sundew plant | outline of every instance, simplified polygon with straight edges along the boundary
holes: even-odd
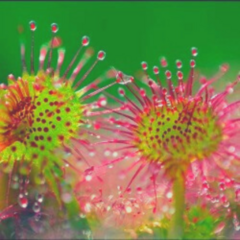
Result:
[[[97,51],[89,46],[91,39],[87,36],[64,42],[67,48],[74,41],[79,41],[79,46],[66,67],[64,67],[68,53],[63,46],[57,23],[51,24],[46,35],[47,41],[37,50],[36,32],[42,25],[30,20],[28,28],[24,26],[19,27],[21,76],[17,77],[10,73],[6,84],[0,81],[0,180],[1,184],[0,219],[0,239],[226,239],[231,238],[238,239],[240,227],[239,220],[240,180],[238,175],[240,155],[240,107],[239,90],[240,74],[224,82],[230,67],[227,63],[222,64],[213,76],[207,77],[197,64],[198,50],[195,46],[185,55],[190,57],[188,63],[176,59],[175,70],[171,70],[165,57],[161,58],[159,64],[152,66],[146,62],[141,62],[140,67],[126,74],[114,62],[97,78],[92,76],[106,56],[104,50]],[[26,31],[31,32],[29,49],[24,38]],[[182,68],[183,64],[189,69],[186,75]],[[133,41],[126,35],[126,41]]]
[[[239,189],[239,179],[238,175],[239,159],[238,141],[239,137],[239,100],[229,102],[228,98],[234,91],[239,81],[239,75],[220,92],[216,92],[213,87],[213,83],[219,81],[229,68],[227,64],[221,65],[218,73],[210,79],[200,76],[198,89],[194,91],[193,86],[197,78],[195,71],[196,62],[193,58],[190,62],[190,71],[185,81],[181,70],[182,64],[181,60],[176,60],[177,74],[177,85],[174,87],[172,74],[169,70],[165,70],[165,81],[159,78],[159,67],[153,66],[153,72],[155,80],[151,78],[148,72],[148,64],[142,61],[143,79],[147,86],[142,88],[138,86],[138,81],[132,77],[124,75],[121,71],[116,72],[117,81],[126,83],[125,88],[119,88],[120,99],[110,95],[107,95],[116,101],[117,107],[111,106],[102,107],[112,112],[112,116],[95,122],[95,127],[102,130],[109,131],[113,134],[112,139],[101,141],[95,144],[108,148],[110,143],[115,145],[115,151],[121,152],[117,158],[104,162],[102,166],[114,165],[121,161],[131,162],[128,172],[132,177],[126,186],[124,193],[130,191],[131,185],[134,181],[140,181],[139,185],[144,186],[148,180],[153,188],[152,194],[155,195],[155,205],[152,212],[163,211],[162,202],[163,198],[158,205],[159,197],[172,200],[172,207],[166,216],[168,228],[164,237],[171,239],[183,239],[188,230],[184,228],[187,210],[200,198],[201,204],[216,203],[209,206],[211,211],[213,206],[218,208],[217,212],[226,209],[225,213],[236,217],[238,213]],[[163,69],[167,67],[166,59],[162,58],[161,63]],[[192,56],[197,57],[197,49],[192,47]],[[164,188],[162,184],[163,180],[168,180],[164,191],[159,192]],[[150,186],[146,185],[145,191],[149,191]],[[194,194],[194,188],[200,191]],[[206,237],[201,234],[195,236]],[[138,176],[144,173],[142,177]]]
[[[80,210],[71,190],[71,184],[65,181],[66,172],[68,167],[79,174],[80,170],[76,164],[87,160],[82,154],[81,149],[92,150],[87,135],[94,135],[88,128],[91,111],[95,110],[93,115],[99,114],[96,110],[101,103],[102,97],[96,102],[86,104],[85,101],[118,82],[114,81],[102,88],[97,87],[105,75],[110,76],[108,72],[94,81],[81,87],[84,81],[97,64],[105,58],[105,52],[99,50],[90,68],[85,71],[84,67],[94,53],[91,48],[86,49],[89,43],[89,38],[85,35],[80,42],[80,47],[64,73],[60,74],[66,50],[59,48],[62,40],[56,36],[59,27],[54,22],[51,26],[52,34],[51,41],[41,47],[39,57],[39,69],[35,70],[34,56],[35,52],[34,39],[34,33],[37,28],[36,22],[30,21],[30,29],[32,33],[31,42],[31,59],[29,71],[25,59],[25,46],[22,41],[21,46],[22,76],[17,78],[10,74],[8,78],[8,85],[1,84],[0,95],[0,152],[1,174],[7,178],[5,201],[0,206],[6,208],[7,214],[3,210],[3,219],[7,216],[14,216],[15,212],[9,213],[9,203],[15,209],[15,204],[24,209],[32,208],[33,212],[39,214],[44,193],[52,193],[60,211],[67,211],[69,217],[78,216]],[[54,49],[58,48],[57,67],[53,68],[52,57]],[[77,79],[79,73],[83,68],[85,72],[81,78]],[[17,194],[17,201],[12,194],[13,188]],[[37,193],[36,201],[32,201],[32,195]],[[77,57],[81,54],[80,61]],[[68,76],[70,71],[72,72],[69,78]],[[75,63],[76,67],[72,68]]]

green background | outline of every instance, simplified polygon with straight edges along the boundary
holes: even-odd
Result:
[[[38,26],[35,36],[35,48],[38,54],[39,47],[51,38],[50,23],[57,22],[60,28],[58,35],[62,38],[63,44],[66,49],[66,60],[63,67],[67,68],[67,65],[76,51],[83,35],[88,35],[91,40],[91,44],[97,51],[101,49],[107,52],[106,61],[98,65],[96,69],[89,77],[88,81],[92,80],[109,66],[113,66],[130,75],[134,75],[140,68],[140,62],[144,60],[148,62],[151,70],[153,65],[159,65],[159,56],[167,56],[170,70],[175,71],[175,60],[180,58],[183,62],[183,70],[185,74],[189,71],[190,49],[194,46],[198,48],[197,66],[205,75],[210,76],[218,70],[218,66],[222,63],[228,62],[231,66],[230,77],[235,76],[240,68],[240,2],[146,2],[0,2],[0,76],[1,82],[5,82],[8,74],[21,75],[18,25],[24,25],[27,44],[28,63],[30,52],[30,33],[28,24],[30,20],[35,20]]]

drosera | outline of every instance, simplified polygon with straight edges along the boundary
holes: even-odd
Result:
[[[52,37],[50,43],[44,44],[40,49],[38,71],[34,61],[35,51],[34,40],[37,27],[36,22],[32,21],[29,23],[31,32],[31,51],[30,70],[27,66],[25,56],[25,44],[21,41],[21,50],[22,76],[17,78],[10,74],[8,78],[8,84],[0,84],[0,155],[1,171],[8,174],[8,182],[6,202],[8,202],[10,188],[19,189],[19,204],[25,208],[28,203],[27,197],[24,193],[28,184],[47,185],[54,194],[60,205],[62,204],[61,193],[61,185],[64,178],[65,171],[68,167],[76,171],[78,171],[71,162],[73,158],[80,161],[85,161],[84,157],[81,153],[81,148],[90,149],[94,151],[90,146],[86,136],[93,135],[88,127],[90,124],[89,116],[102,114],[98,111],[100,105],[99,100],[90,102],[92,97],[100,93],[109,87],[118,83],[115,79],[110,83],[101,88],[97,85],[107,79],[111,79],[112,75],[111,70],[106,71],[103,75],[96,79],[89,79],[89,75],[99,62],[103,61],[106,56],[105,51],[100,51],[96,54],[95,59],[90,67],[85,71],[86,64],[93,59],[94,52],[92,48],[88,47],[89,43],[89,37],[83,36],[80,42],[80,46],[70,63],[64,72],[61,68],[64,60],[65,51],[61,46],[61,39],[56,35],[59,29],[57,24],[53,23],[51,26]],[[54,69],[53,54],[57,47],[58,53],[57,64]],[[77,79],[80,73],[81,78]]]
[[[184,226],[183,216],[189,187],[194,178],[210,179],[215,175],[220,175],[226,178],[235,180],[233,192],[239,181],[237,171],[239,164],[239,134],[240,122],[237,114],[239,107],[240,101],[229,102],[229,95],[234,93],[234,89],[240,79],[239,75],[220,92],[214,92],[214,83],[220,80],[228,70],[229,66],[225,64],[221,65],[219,71],[212,78],[200,77],[200,86],[195,92],[193,88],[196,78],[196,57],[198,53],[196,48],[192,48],[191,51],[190,70],[186,81],[181,70],[182,64],[181,60],[176,61],[177,74],[176,72],[177,86],[173,84],[173,73],[167,69],[168,64],[165,57],[160,60],[161,67],[153,66],[154,81],[150,76],[147,63],[142,61],[143,81],[148,87],[141,87],[133,77],[125,75],[120,71],[116,72],[117,81],[122,83],[127,79],[129,83],[119,90],[120,99],[108,94],[108,96],[116,101],[117,107],[111,109],[108,105],[102,107],[113,113],[110,117],[96,121],[96,128],[114,133],[116,137],[111,137],[104,141],[100,141],[94,145],[118,144],[118,157],[113,160],[104,162],[102,166],[112,165],[122,161],[130,161],[129,155],[138,161],[132,161],[132,170],[137,167],[126,189],[130,187],[133,181],[145,170],[144,176],[150,174],[150,179],[155,189],[160,179],[168,179],[172,194],[174,212],[168,232],[168,238],[182,238]],[[159,77],[163,67],[166,83]],[[156,190],[156,205],[154,212],[158,210]]]

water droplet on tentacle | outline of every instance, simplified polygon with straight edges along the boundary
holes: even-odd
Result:
[[[36,22],[35,21],[31,21],[29,22],[30,28],[31,31],[35,31],[37,27],[36,24]]]
[[[56,33],[59,29],[58,25],[56,23],[52,23],[51,25],[51,29],[53,33]]]
[[[105,59],[106,55],[107,54],[103,51],[99,51],[98,54],[97,58],[99,58],[97,59],[101,61]]]
[[[37,202],[35,202],[32,208],[35,213],[39,213],[41,209],[39,203]]]
[[[28,204],[28,199],[24,196],[21,194],[19,194],[18,201],[18,202],[20,206],[20,207],[25,208],[27,208]]]

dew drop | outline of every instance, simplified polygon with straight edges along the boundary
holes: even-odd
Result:
[[[225,178],[225,183],[227,187],[231,187],[234,183],[234,180],[229,178]]]
[[[165,57],[162,57],[160,61],[161,66],[163,67],[167,67],[167,65],[168,65]]]
[[[13,74],[9,74],[8,77],[9,80],[15,81],[15,78]],[[2,83],[1,86],[2,84],[6,86],[6,85]]]
[[[99,51],[98,54],[97,58],[99,58],[97,59],[101,61],[105,59],[106,55],[107,54],[103,51]]]
[[[176,63],[176,65],[178,69],[182,68],[182,62],[179,60],[177,60]]]
[[[83,35],[82,42],[83,47],[84,46],[88,46],[90,41],[89,38],[90,37],[84,36]]]
[[[168,69],[165,73],[165,74],[168,80],[169,79],[170,79],[172,74],[171,73]]]
[[[191,51],[193,57],[194,55],[194,57],[198,55],[197,48],[193,47],[192,47]]]
[[[36,202],[35,202],[32,208],[35,213],[39,213],[41,209],[39,204]]]
[[[234,91],[234,89],[232,87],[228,86],[226,90],[228,94],[232,94]]]
[[[100,96],[97,102],[97,103],[99,107],[106,106],[107,104],[107,100],[105,96]]]
[[[157,74],[155,75],[159,74],[159,68],[156,66],[154,66],[153,69],[154,74]]]
[[[0,85],[0,89],[6,89],[7,87],[5,84],[1,83]]]
[[[108,149],[107,148],[104,152],[104,156],[109,157],[111,155],[111,151]]]
[[[95,152],[94,151],[90,151],[89,154],[90,158],[91,157],[95,156]]]
[[[120,87],[118,91],[120,96],[124,96],[125,95],[125,91],[121,88]]]
[[[129,80],[131,83],[134,82],[134,78],[135,77],[131,76],[130,75]]]
[[[233,227],[236,229],[234,230],[239,231],[240,230],[240,226],[238,225]]]
[[[190,60],[190,67],[193,68],[197,65],[196,64],[195,60],[191,59],[193,60]]]
[[[20,207],[25,208],[28,206],[28,199],[21,194],[19,194],[18,202],[20,206]]]
[[[36,24],[36,22],[35,21],[31,21],[29,22],[30,28],[31,31],[35,31],[37,27]]]
[[[39,203],[42,203],[44,198],[42,194],[37,194],[36,199]]]
[[[90,182],[92,179],[92,175],[86,175],[85,178],[86,181]]]
[[[178,71],[177,74],[178,79],[181,80],[183,79],[183,73],[180,71]]]
[[[168,192],[166,195],[168,199],[171,199],[173,195],[172,192]]]
[[[131,213],[132,211],[132,207],[130,206],[125,206],[125,209],[126,213]]]
[[[52,23],[51,25],[51,29],[53,33],[56,33],[59,29],[57,24],[56,23]]]
[[[142,64],[141,65],[143,70],[147,70],[148,67],[146,62],[144,61],[140,63]]]
[[[90,203],[86,203],[84,207],[84,210],[89,213],[90,212],[92,207]]]
[[[114,151],[116,152],[113,152],[112,156],[115,157],[119,156],[118,155],[118,152]]]

